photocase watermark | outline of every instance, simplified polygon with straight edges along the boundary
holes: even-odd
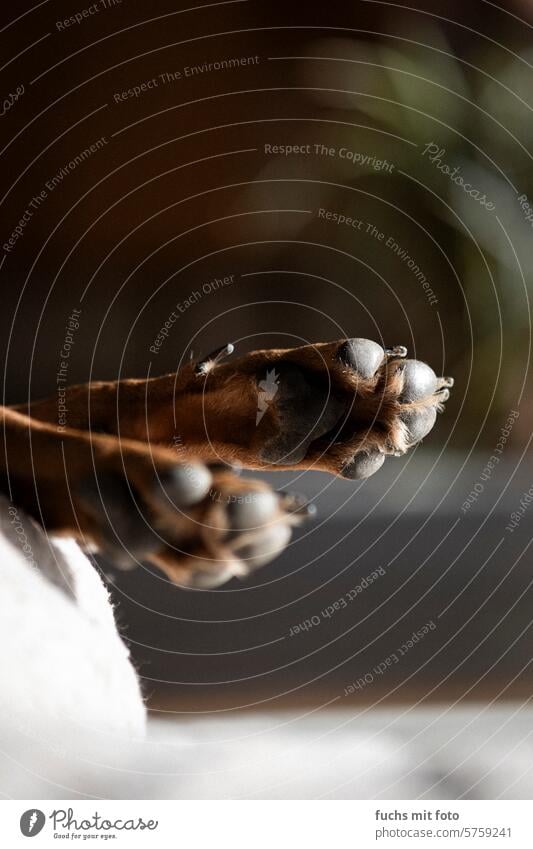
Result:
[[[525,220],[533,228],[533,208],[526,194],[521,194],[517,199]]]
[[[388,249],[402,262],[406,265],[422,288],[429,304],[434,307],[438,302],[438,299],[432,289],[426,276],[415,261],[410,255],[393,237],[382,232],[374,225],[368,222],[366,233],[381,243]]]
[[[20,545],[22,552],[27,560],[32,566],[36,567],[37,565],[34,557],[34,553],[25,531],[24,526],[17,509],[12,505],[8,510],[11,525],[16,535],[19,546]]]
[[[398,663],[408,652],[422,641],[430,633],[435,630],[437,626],[433,620],[430,620],[416,631],[415,630],[406,641],[393,652],[364,675],[344,688],[344,696],[350,695],[362,690],[373,683],[375,679],[383,674]]]
[[[257,65],[261,62],[260,56],[256,54],[254,55],[236,56],[190,66],[185,66],[181,69],[171,71],[167,71],[159,75],[165,83],[178,81],[183,78],[188,78],[214,72],[236,69],[236,68]]]
[[[386,574],[386,571],[381,565],[364,578],[357,584],[330,605],[326,606],[319,614],[315,614],[303,621],[291,627],[289,632],[289,636],[295,636],[302,633],[306,633],[321,624],[324,620],[328,620],[337,612],[348,607],[362,592]]]
[[[112,819],[103,815],[96,810],[90,814],[75,814],[74,808],[62,809],[53,809],[47,816],[41,809],[31,808],[23,813],[20,818],[20,831],[26,837],[34,837],[40,833],[48,820],[54,834],[54,838],[63,839],[79,839],[84,841],[89,838],[109,840],[117,837],[119,832],[156,831],[159,825],[159,821],[154,819],[146,819],[142,816],[116,818]]]
[[[517,527],[518,527],[530,505],[533,501],[533,485],[525,492],[524,492],[520,500],[518,509],[510,514],[508,523],[505,527],[505,530],[512,534]]]
[[[374,828],[375,841],[382,839],[389,841],[395,839],[402,839],[405,845],[410,845],[422,838],[427,845],[432,839],[451,838],[456,839],[510,837],[512,831],[508,828],[486,826],[476,827],[463,826],[454,828],[439,827],[429,827],[426,823],[456,821],[460,820],[460,812],[444,809],[400,810],[396,808],[383,810],[375,809],[375,821],[383,821],[389,823],[396,821],[407,824],[403,826]],[[417,825],[422,822],[422,826]]]
[[[257,502],[262,500],[264,496],[264,490],[250,491],[239,495],[234,493],[222,493],[220,490],[210,489],[209,496],[212,501],[226,505],[237,504],[254,504]]]
[[[190,78],[210,73],[231,70],[236,68],[257,65],[262,61],[259,55],[247,55],[222,58],[211,62],[205,62],[198,65],[183,66],[182,68],[164,71],[149,79],[142,81],[127,89],[113,93],[113,99],[116,104],[138,98],[150,91]]]
[[[199,490],[203,490],[205,481],[205,477],[202,473],[203,466],[189,462],[188,452],[181,436],[178,434],[173,436],[172,442],[172,446],[177,455],[186,478],[191,485],[193,489]]]
[[[105,11],[116,7],[122,5],[122,0],[99,0],[89,6],[77,11],[72,15],[64,19],[57,20],[55,25],[57,31],[62,32],[71,27],[80,25],[90,18],[102,11]]]
[[[391,173],[394,169],[394,164],[385,159],[380,159],[374,155],[354,150],[350,148],[326,145],[321,143],[286,144],[282,143],[265,143],[263,148],[266,155],[271,155],[288,157],[297,156],[310,156],[330,158],[336,158],[350,162],[353,166]]]
[[[45,815],[40,809],[29,809],[22,814],[20,818],[20,832],[26,837],[33,837],[39,834],[45,825],[46,819]]]
[[[72,171],[85,162],[89,158],[108,144],[107,138],[102,136],[78,154],[70,161],[60,168],[58,172],[45,182],[45,188],[50,192],[54,191]]]
[[[493,212],[496,208],[495,203],[489,200],[486,194],[475,187],[462,176],[461,171],[461,166],[457,165],[453,166],[444,161],[446,154],[446,150],[434,142],[429,142],[424,146],[421,156],[427,156],[428,161],[442,173],[449,178],[451,182],[461,188],[464,192],[488,211]]]
[[[16,88],[14,92],[10,92],[3,100],[1,104],[0,116],[2,117],[6,115],[24,94],[25,90],[24,84],[19,84]]]
[[[274,369],[267,371],[265,379],[258,382],[258,395],[256,419],[256,426],[259,424],[275,397],[279,389],[279,376]]]
[[[120,818],[112,820],[103,816],[96,811],[89,817],[82,816],[78,818],[75,817],[73,808],[66,809],[56,809],[49,815],[54,831],[62,830],[72,836],[79,831],[87,833],[109,832],[156,830],[158,826],[158,820],[146,820],[141,816],[124,819]]]
[[[61,184],[65,178],[88,159],[108,144],[107,138],[102,136],[83,150],[67,163],[54,175],[47,180],[42,189],[35,194],[28,203],[24,212],[8,238],[3,245],[4,253],[10,253],[24,235],[28,225],[36,213],[46,202],[51,193]]]
[[[59,355],[59,366],[56,376],[57,398],[58,423],[57,428],[58,432],[64,432],[67,426],[67,417],[68,411],[66,395],[67,395],[67,383],[70,357],[75,341],[75,335],[80,326],[79,318],[81,314],[81,309],[74,308],[67,320],[64,337]]]
[[[319,208],[316,215],[320,219],[339,226],[345,226],[357,230],[381,243],[406,265],[422,288],[429,304],[434,307],[439,301],[426,276],[420,267],[407,251],[391,236],[382,231],[372,222],[354,217],[338,211]]]
[[[186,298],[176,303],[175,307],[170,313],[154,339],[152,344],[149,348],[150,352],[157,355],[168,337],[173,326],[183,314],[205,297],[218,291],[234,284],[235,280],[235,275],[233,273],[220,278],[215,278],[210,281],[205,282],[200,289],[196,289],[190,292]]]
[[[519,412],[513,410],[510,413],[504,425],[500,430],[500,436],[492,454],[468,496],[461,506],[461,513],[466,514],[484,491],[486,483],[490,480],[495,469],[499,463],[506,444],[510,436],[513,427],[519,416]]]
[[[438,809],[434,811],[425,809],[420,811],[401,811],[396,808],[383,811],[376,808],[374,816],[376,820],[387,821],[405,821],[409,819],[413,821],[450,820],[459,820],[459,813],[448,810],[442,810]]]
[[[203,489],[205,484],[205,478],[202,472],[203,466],[196,463],[191,463],[187,449],[183,439],[180,434],[175,434],[172,440],[172,446],[185,473],[186,478],[194,489]],[[232,504],[250,504],[259,501],[263,498],[264,494],[262,490],[246,492],[240,495],[233,493],[221,492],[218,488],[211,487],[208,491],[206,496],[212,501],[226,506]],[[227,470],[235,474],[239,474],[239,467],[233,466]]]

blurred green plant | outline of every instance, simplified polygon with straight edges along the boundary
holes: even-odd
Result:
[[[376,156],[390,159],[394,149],[395,172],[394,189],[400,203],[438,239],[458,277],[449,276],[449,286],[461,286],[465,295],[462,325],[448,330],[452,360],[448,368],[470,379],[468,404],[477,428],[486,414],[497,420],[516,404],[528,375],[531,317],[529,303],[533,289],[533,275],[530,261],[533,236],[533,50],[515,51],[492,40],[473,37],[460,56],[453,51],[439,27],[425,26],[403,37],[382,35],[375,40],[326,39],[309,46],[306,74],[322,90],[318,98],[324,106],[351,110],[351,120],[380,128],[373,143]],[[349,179],[354,186],[370,179],[384,197],[389,174],[351,169]],[[424,315],[420,311],[418,331],[424,334]],[[410,144],[394,143],[396,138],[407,140]],[[520,427],[530,428],[525,416]]]

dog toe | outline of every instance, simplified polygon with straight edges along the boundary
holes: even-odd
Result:
[[[385,460],[385,455],[377,450],[372,451],[363,451],[358,454],[347,464],[343,468],[341,472],[342,477],[353,480],[358,480],[365,479],[376,473],[381,467]]]
[[[242,574],[242,569],[236,567],[234,562],[230,561],[224,561],[220,563],[206,560],[198,560],[190,571],[185,586],[190,588],[206,590],[215,589],[226,583],[238,575]]]
[[[250,570],[254,570],[266,564],[275,558],[284,550],[291,538],[291,527],[282,521],[278,522],[258,531],[250,537],[246,535],[236,540],[232,545],[232,551],[245,565]]]
[[[383,348],[377,343],[371,340],[360,338],[353,338],[347,340],[341,344],[337,353],[336,359],[346,366],[357,372],[362,378],[367,379],[373,377],[379,367],[384,360],[385,352]]]
[[[410,403],[422,400],[425,398],[434,394],[437,388],[437,378],[435,373],[432,368],[422,361],[410,359],[412,360],[405,360],[396,367],[402,373],[403,379],[403,387],[399,396],[400,403]]]
[[[132,568],[136,563],[157,549],[160,544],[160,540],[150,523],[140,512],[141,496],[135,493],[129,481],[118,473],[104,472],[95,477],[84,479],[76,486],[75,495],[80,511],[87,519],[95,541],[102,552],[110,558],[115,566],[122,569]]]
[[[400,414],[401,421],[407,426],[408,434],[409,444],[415,444],[424,438],[432,429],[436,421],[437,414],[437,410],[435,406],[420,408],[405,411]]]
[[[278,499],[272,490],[268,489],[236,496],[234,501],[228,504],[227,510],[229,526],[232,531],[250,530],[271,521],[278,512]]]
[[[212,481],[212,475],[204,464],[189,462],[177,465],[161,473],[158,478],[155,494],[168,498],[176,507],[181,508],[189,507],[199,502],[208,494]]]
[[[304,497],[283,493],[279,495],[266,486],[254,481],[240,479],[225,471],[218,474],[214,472],[211,490],[201,503],[192,508],[194,521],[189,528],[189,533],[174,535],[176,544],[172,545],[173,533],[167,521],[167,543],[148,558],[166,573],[175,584],[196,589],[213,589],[235,577],[244,578],[279,555],[290,541],[293,526],[298,525],[314,513]]]
[[[301,368],[293,364],[279,367],[279,386],[274,402],[277,432],[266,440],[260,451],[260,457],[263,462],[275,465],[296,465],[303,461],[312,442],[320,438],[333,429],[346,410],[347,403],[345,397],[339,397],[332,387],[331,382],[315,380]]]

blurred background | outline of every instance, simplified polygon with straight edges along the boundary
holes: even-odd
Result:
[[[284,555],[249,580],[211,592],[183,591],[151,567],[117,575],[100,561],[152,710],[168,717],[285,708],[447,703],[531,698],[531,435],[530,312],[533,209],[533,5],[529,2],[420,2],[415,6],[369,0],[321,3],[233,1],[204,4],[102,0],[92,6],[47,0],[4,10],[3,42],[1,330],[4,404],[54,394],[65,342],[69,345],[68,382],[161,374],[175,370],[182,359],[233,341],[241,351],[358,336],[408,346],[410,354],[455,377],[455,390],[430,438],[403,459],[391,460],[375,478],[356,485],[317,474],[270,476],[275,486],[300,490],[316,499],[319,517],[296,537]],[[163,339],[158,335],[173,311],[179,316]],[[74,309],[79,327],[67,329]]]

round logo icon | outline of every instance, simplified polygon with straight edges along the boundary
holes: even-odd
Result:
[[[46,818],[44,813],[38,809],[29,809],[23,813],[20,819],[20,829],[23,835],[27,837],[33,837],[40,833],[45,824]]]

